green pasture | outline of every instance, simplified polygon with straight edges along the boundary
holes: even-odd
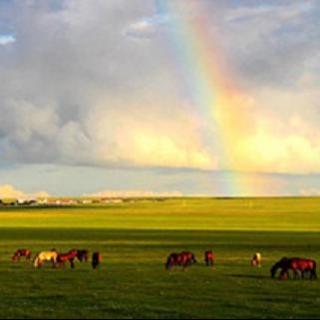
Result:
[[[284,198],[280,199],[176,199],[135,201],[121,204],[85,206],[69,208],[0,208],[0,318],[171,318],[320,318],[320,281],[296,280],[284,281],[272,280],[269,275],[270,265],[283,256],[297,256],[310,257],[320,261],[320,198]],[[54,270],[48,266],[41,270],[34,270],[31,265],[23,263],[11,264],[10,259],[14,249],[28,247],[34,252],[54,248],[64,251],[75,248],[101,251],[104,259],[100,270],[92,271],[89,264],[77,264],[75,270],[65,269]],[[168,253],[191,249],[200,262],[185,272],[178,269],[168,273],[164,269],[163,264]],[[203,251],[213,249],[217,256],[216,268],[206,268],[203,264]],[[257,251],[261,252],[264,259],[263,268],[257,269],[250,268],[250,258]]]

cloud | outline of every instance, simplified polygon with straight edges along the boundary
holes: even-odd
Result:
[[[0,199],[28,199],[45,198],[49,197],[49,194],[48,193],[43,191],[32,194],[27,194],[22,191],[19,190],[10,185],[0,185]]]
[[[164,198],[175,197],[182,197],[183,195],[182,193],[177,191],[171,192],[158,192],[142,190],[130,190],[126,191],[104,191],[91,194],[85,194],[84,196],[88,197],[109,198],[151,198],[160,197]]]
[[[11,30],[19,41],[9,50],[0,50],[0,82],[0,158],[10,163],[35,164],[81,165],[110,168],[184,168],[218,170],[222,169],[269,172],[320,172],[319,157],[319,130],[315,122],[319,117],[319,41],[319,29],[315,23],[319,10],[317,2],[309,1],[307,5],[300,2],[274,2],[270,5],[249,6],[247,2],[232,6],[227,2],[202,2],[216,10],[206,10],[212,28],[220,34],[219,47],[225,48],[225,58],[233,72],[235,85],[243,90],[244,101],[254,101],[255,106],[243,115],[249,117],[250,129],[236,130],[229,147],[232,158],[229,168],[223,167],[223,158],[215,144],[215,134],[211,120],[189,101],[182,89],[186,80],[179,77],[177,57],[173,58],[171,44],[161,32],[169,19],[168,15],[158,12],[151,1],[98,0],[93,4],[89,1],[68,0],[55,5],[54,1],[13,2],[0,10],[0,21],[6,21],[6,30]],[[149,41],[131,41],[140,37]]]
[[[193,114],[187,111],[172,91],[175,79],[171,77],[165,55],[161,48],[163,44],[158,38],[146,43],[134,43],[122,33],[125,27],[145,32],[162,23],[165,18],[153,14],[153,7],[146,6],[142,9],[123,1],[97,1],[93,6],[85,1],[66,1],[63,6],[55,8],[35,2],[32,6],[18,2],[12,10],[12,17],[20,15],[14,30],[21,40],[18,44],[14,58],[8,53],[0,53],[6,63],[0,66],[0,80],[4,84],[0,89],[0,112],[6,116],[0,118],[0,153],[3,160],[19,163],[51,163],[113,167],[143,167],[180,167],[205,168],[214,167],[216,162],[215,157],[209,153],[201,138],[199,124],[193,120]]]
[[[15,42],[16,40],[14,36],[12,35],[1,35],[0,33],[0,46],[6,46]]]
[[[157,33],[161,27],[165,26],[169,20],[169,16],[168,15],[160,14],[155,14],[149,17],[145,17],[131,24],[127,27],[125,31],[125,35],[132,38],[142,39],[149,38]]]
[[[303,196],[318,196],[316,197],[320,196],[320,189],[318,188],[304,188],[300,190],[300,195]]]
[[[302,3],[298,1],[291,1],[287,2],[271,2],[264,4],[253,6],[244,5],[235,8],[231,7],[226,9],[219,27],[224,30],[224,37],[221,39],[230,55],[230,59],[241,74],[241,79],[252,86],[264,86],[283,87],[294,86],[302,71],[307,69],[310,62],[317,58],[319,50],[319,46],[315,41],[319,36],[319,29],[313,21],[317,21],[319,14],[319,4],[315,1],[305,1]]]

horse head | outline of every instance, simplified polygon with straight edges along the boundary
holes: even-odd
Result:
[[[34,259],[33,261],[33,265],[35,268],[39,268],[40,265],[39,254],[37,254]]]
[[[283,258],[273,265],[270,270],[271,274],[271,277],[274,278],[275,278],[276,272],[277,274],[278,269],[286,269],[288,264],[289,259],[285,257],[283,257]]]
[[[178,261],[177,262],[178,255],[176,254],[170,254],[167,259],[166,263],[165,264],[165,268],[168,270],[172,268]]]
[[[18,255],[16,252],[12,257],[12,262],[17,262],[19,258],[18,259]]]

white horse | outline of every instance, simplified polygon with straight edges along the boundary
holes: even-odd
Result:
[[[33,264],[35,268],[41,268],[44,262],[50,262],[52,263],[52,267],[55,267],[57,263],[58,255],[59,254],[55,251],[49,251],[45,252],[41,252],[36,255],[34,259]]]

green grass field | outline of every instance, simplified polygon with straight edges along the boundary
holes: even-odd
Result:
[[[296,256],[311,257],[320,261],[320,199],[314,198],[299,199],[175,199],[163,201],[145,201],[116,205],[67,208],[34,209],[0,209],[0,318],[211,318],[320,318],[320,281],[296,280],[284,281],[272,280],[269,275],[269,269],[272,263],[283,256]],[[77,264],[76,270],[45,268],[37,271],[25,263],[11,264],[10,259],[12,252],[21,247],[28,247],[34,252],[54,248],[65,251],[74,247],[101,251],[105,260],[100,270],[92,271],[89,264]],[[183,250],[192,250],[201,262],[185,272],[178,270],[165,273],[163,265],[167,254]],[[203,251],[213,249],[218,257],[215,269],[203,267]],[[261,269],[250,268],[250,260],[255,251],[261,251],[265,262]]]

